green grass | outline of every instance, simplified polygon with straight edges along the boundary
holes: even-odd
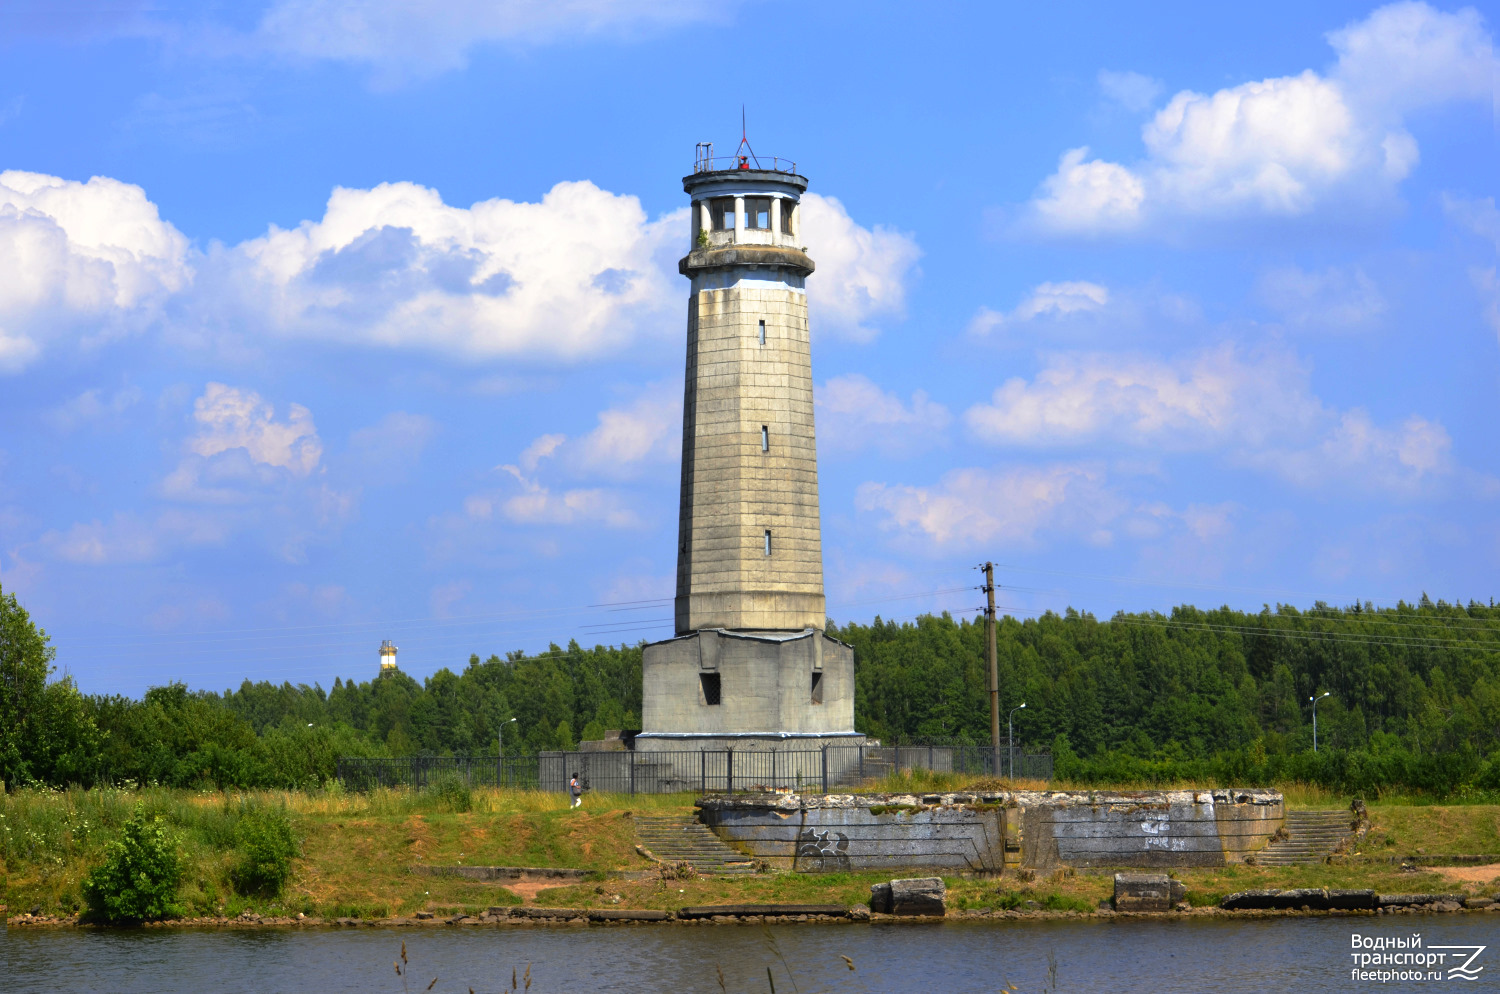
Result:
[[[571,867],[591,871],[588,882],[541,891],[535,902],[562,906],[663,908],[719,903],[865,903],[871,884],[892,876],[879,871],[820,875],[779,873],[682,881],[607,879],[612,872],[655,868],[635,851],[635,818],[642,814],[692,814],[694,795],[636,796],[589,794],[582,809],[571,810],[565,794],[475,789],[467,800],[418,791],[204,792],[151,788],[140,790],[21,791],[0,797],[0,849],[6,876],[6,902],[12,912],[39,906],[49,914],[81,907],[81,883],[140,800],[149,814],[160,814],[180,845],[186,874],[179,900],[190,916],[235,915],[242,911],[369,918],[424,910],[472,912],[521,900],[500,885],[410,873],[416,863]],[[1500,853],[1500,805],[1382,803],[1370,804],[1373,829],[1359,852],[1377,857],[1417,853]],[[1208,904],[1235,890],[1269,887],[1369,887],[1387,892],[1461,889],[1436,873],[1401,874],[1398,866],[1382,861],[1286,868],[1240,866],[1179,871],[1193,904]],[[233,885],[240,823],[249,811],[284,805],[301,851],[281,897],[242,896]],[[958,908],[999,908],[1028,901],[1063,910],[1090,910],[1113,890],[1110,874],[1081,872],[1025,882],[1012,873],[996,881],[949,876],[950,902]],[[962,788],[946,774],[911,774],[881,780],[878,788],[910,793]],[[1347,808],[1348,799],[1306,788],[1287,792],[1290,807]]]

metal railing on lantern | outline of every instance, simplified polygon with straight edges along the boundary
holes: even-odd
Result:
[[[567,791],[569,779],[576,774],[587,791],[627,794],[689,792],[710,793],[780,789],[801,792],[850,792],[869,787],[890,774],[916,770],[1011,778],[1009,750],[1002,750],[997,770],[992,747],[969,744],[904,744],[900,745],[831,746],[817,749],[741,749],[664,751],[556,752],[498,757],[468,756],[423,756],[392,758],[339,758],[336,774],[348,789],[362,791],[380,787],[426,789],[454,776],[468,785],[556,791]],[[1019,751],[1014,752],[1016,779],[1047,781],[1053,777],[1051,754]]]
[[[724,171],[744,171],[755,170],[797,175],[797,165],[795,161],[774,156],[757,156],[753,152],[729,156],[713,156],[711,143],[701,143],[698,148],[693,169],[694,174]]]

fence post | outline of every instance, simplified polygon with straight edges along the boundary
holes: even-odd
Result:
[[[629,767],[629,785],[631,797],[636,794],[636,768],[634,760],[634,754],[632,750],[627,756]]]
[[[821,749],[822,773],[822,786],[823,792],[826,796],[829,791],[827,747],[825,743]]]
[[[864,766],[864,746],[862,743],[859,747],[858,760],[859,778],[862,784],[865,777]]]
[[[700,794],[706,793],[706,750],[700,748]]]
[[[733,793],[733,749],[731,747],[726,750],[726,793]]]
[[[778,751],[774,747],[771,751],[771,777],[770,775],[771,787],[774,789],[779,786],[777,779],[777,755]]]
[[[929,756],[928,771],[934,771],[934,748],[930,743],[928,748],[929,752]]]

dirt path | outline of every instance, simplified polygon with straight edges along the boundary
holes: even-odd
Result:
[[[1489,885],[1500,881],[1500,864],[1490,864],[1479,866],[1432,867],[1427,869],[1440,874],[1446,879],[1459,883],[1481,885]]]
[[[534,902],[539,892],[544,889],[554,888],[567,885],[567,881],[549,880],[541,880],[537,881],[520,881],[506,884],[503,889],[507,890],[519,897],[525,902]]]

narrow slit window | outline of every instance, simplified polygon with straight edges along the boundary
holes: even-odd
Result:
[[[811,704],[823,704],[823,673],[819,671],[814,671],[811,676]]]
[[[764,531],[764,555],[768,557],[772,555],[772,535],[771,530],[768,529]]]
[[[721,701],[721,682],[719,673],[700,673],[700,687],[702,695],[702,703],[707,706],[718,706]]]
[[[766,343],[766,323],[764,319],[760,319],[758,325],[758,339],[759,345],[764,346]]]
[[[768,426],[762,425],[760,431],[761,452],[769,452],[769,443]]]
[[[786,198],[780,199],[781,221],[781,232],[787,236],[792,236],[795,234],[793,224],[793,213],[795,206],[795,202]]]

